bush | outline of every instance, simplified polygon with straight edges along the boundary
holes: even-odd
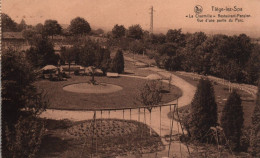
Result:
[[[41,140],[43,136],[45,128],[44,127],[44,122],[39,120],[34,117],[21,117],[15,126],[15,130],[14,131],[8,128],[8,126],[5,127],[5,136],[7,141],[4,147],[5,149],[3,152],[3,157],[18,157],[22,158],[25,157],[32,158],[30,157],[35,157],[35,155],[39,149],[40,148]]]
[[[146,54],[147,55],[149,59],[153,59],[155,56],[155,52],[147,51]]]
[[[215,101],[214,89],[211,83],[208,79],[203,79],[202,77],[199,82],[197,89],[191,104],[190,113],[190,117],[188,125],[189,132],[191,135],[192,139],[204,142],[208,139],[206,135],[207,133],[210,129],[210,127],[215,127],[217,124],[217,105]]]
[[[72,78],[64,72],[62,72],[61,75],[63,78]]]
[[[130,43],[129,46],[129,50],[134,53],[141,54],[143,54],[145,52],[145,48],[143,43],[140,41],[134,41]]]
[[[221,125],[224,131],[226,138],[227,138],[232,149],[237,150],[240,148],[240,140],[242,133],[242,128],[244,120],[243,117],[243,108],[242,110],[240,95],[235,91],[233,91],[230,95],[222,112],[221,121]]]

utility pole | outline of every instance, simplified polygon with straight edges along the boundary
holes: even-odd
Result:
[[[151,6],[150,11],[151,11],[150,14],[151,15],[150,18],[151,18],[150,21],[150,34],[154,33],[153,32],[153,15],[154,9],[153,11],[153,6]]]

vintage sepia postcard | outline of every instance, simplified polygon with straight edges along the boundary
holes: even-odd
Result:
[[[248,157],[260,157],[260,82],[259,78],[260,62],[260,0],[182,0],[76,0],[1,0],[1,7],[1,157],[6,158],[120,158],[155,158]]]

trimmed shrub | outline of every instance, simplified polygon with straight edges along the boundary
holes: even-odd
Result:
[[[122,73],[124,70],[124,59],[122,50],[118,50],[112,62],[112,71],[118,73]]]
[[[207,140],[207,133],[210,129],[210,127],[215,127],[217,124],[217,105],[215,101],[214,89],[211,83],[208,79],[200,79],[196,92],[191,104],[189,120],[188,126],[189,132],[192,138],[192,139],[204,142]]]

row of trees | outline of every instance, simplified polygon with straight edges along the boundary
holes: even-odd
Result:
[[[111,53],[109,49],[101,47],[97,42],[94,42],[89,39],[82,45],[76,44],[69,48],[63,47],[62,46],[61,53],[61,64],[63,64],[67,62],[69,66],[69,72],[70,70],[70,65],[74,60],[75,64],[81,65],[85,67],[92,66],[99,68],[103,71],[105,75],[107,71],[121,73],[124,71],[124,63],[123,52],[120,50],[118,50],[114,58],[112,60],[110,55]]]
[[[19,24],[18,24],[7,15],[8,14],[2,13],[1,16],[2,23],[1,23],[3,33],[4,32],[14,32],[18,31],[19,32],[25,30],[27,28],[32,28],[32,26],[31,25],[27,25],[24,19],[23,18]]]
[[[128,30],[122,25],[115,25],[112,31],[112,38],[109,38],[109,45],[120,47],[121,49],[128,50],[134,53],[147,53],[149,57],[154,58],[157,65],[168,70],[179,70],[191,72],[196,72],[200,74],[212,75],[236,82],[240,82],[252,84],[256,84],[259,75],[260,59],[260,45],[252,42],[251,38],[244,34],[229,36],[220,34],[214,35],[207,35],[203,32],[197,32],[192,34],[188,33],[184,34],[181,29],[170,30],[165,34],[150,34],[142,29],[140,25],[136,25],[130,26]],[[155,51],[155,53],[149,53]]]
[[[166,36],[166,42],[158,47],[158,52],[155,58],[156,63],[160,66],[168,70],[182,70],[190,72],[196,72],[200,74],[208,75],[208,74],[227,79],[232,81],[248,83],[252,84],[256,84],[258,78],[259,72],[260,50],[258,44],[253,44],[250,38],[244,34],[240,34],[239,36],[214,35],[210,36],[205,35],[205,33],[201,32],[197,32],[193,34],[182,34],[180,30],[178,31],[173,31],[169,30]]]
[[[91,66],[95,66],[96,68],[100,68],[104,73],[104,74],[108,71],[116,72],[121,73],[124,71],[124,63],[123,52],[120,50],[118,50],[114,58],[115,59],[111,59],[110,54],[111,54],[109,49],[100,46],[98,42],[95,42],[89,39],[84,40],[76,42],[70,47],[61,47],[61,55],[55,54],[54,47],[52,43],[49,39],[44,36],[38,36],[38,38],[33,38],[31,48],[25,52],[27,60],[31,63],[34,68],[40,68],[46,65],[58,65],[59,60],[61,64],[65,64],[66,61],[69,65],[69,69],[72,62],[76,62],[74,63],[86,67]]]
[[[79,17],[77,17],[71,20],[69,28],[66,30],[62,29],[61,25],[59,24],[57,20],[48,19],[42,24],[40,23],[34,26],[30,25],[27,25],[24,19],[21,20],[20,24],[18,24],[6,14],[2,13],[1,15],[2,21],[2,31],[5,32],[22,32],[26,39],[28,35],[29,36],[33,34],[43,34],[47,36],[62,35],[76,35],[74,36],[90,34],[89,33],[91,32],[91,28],[89,23],[83,18]],[[101,29],[99,29],[92,32],[95,34],[99,34],[105,32]]]
[[[142,28],[139,24],[134,25],[130,26],[127,30],[123,25],[119,25],[117,24],[113,27],[112,32],[112,38],[117,38],[115,39],[126,37],[124,36],[138,40],[142,39],[144,34],[144,32]]]

